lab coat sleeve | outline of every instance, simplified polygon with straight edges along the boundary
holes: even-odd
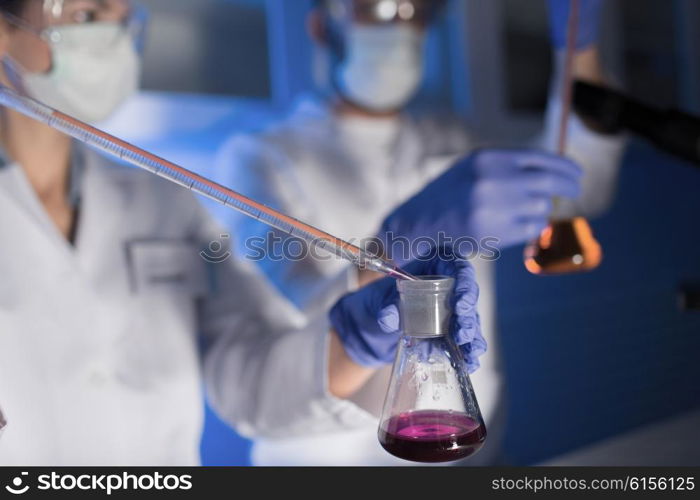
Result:
[[[568,125],[568,134],[566,154],[580,165],[584,171],[582,181],[583,193],[575,205],[578,213],[593,219],[603,214],[612,206],[616,190],[622,159],[626,145],[626,141],[624,135],[605,135],[597,133],[586,126],[578,116],[572,113]],[[560,122],[562,110],[561,96],[562,88],[561,84],[564,64],[563,57],[559,55],[556,62],[555,74],[547,110],[544,131],[537,144],[549,151],[557,151]]]
[[[266,275],[271,284],[301,310],[309,314],[319,314],[335,302],[338,297],[357,287],[357,273],[355,268],[320,250],[312,249],[322,257],[314,258],[306,245],[287,246],[283,243],[287,236],[265,224],[234,211],[229,211],[223,220],[233,233],[238,236],[235,251],[240,257],[254,261],[257,268]],[[229,185],[258,201],[301,220],[311,220],[304,188],[298,185],[298,176],[294,174],[301,160],[297,156],[296,146],[287,134],[279,134],[279,137],[264,135],[258,137],[249,135],[235,135],[223,146],[218,155],[216,170]],[[284,252],[297,256],[303,248],[307,255],[303,258],[282,258]],[[265,255],[261,257],[261,248],[266,249]]]
[[[198,325],[203,338],[203,371],[209,399],[217,413],[243,435],[250,437],[279,437],[327,432],[365,425],[371,416],[352,403],[332,397],[327,388],[327,345],[330,327],[325,315],[313,321],[302,315],[277,293],[251,264],[233,258],[222,263],[210,265],[211,291],[198,305]],[[197,205],[193,237],[200,241],[203,248],[220,234],[221,228]]]

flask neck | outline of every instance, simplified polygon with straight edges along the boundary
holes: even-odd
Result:
[[[434,338],[443,336],[449,333],[452,310],[452,296],[454,285],[454,278],[433,276],[420,278],[415,281],[401,281],[398,285],[401,299],[400,306],[401,325],[404,336],[419,338]]]

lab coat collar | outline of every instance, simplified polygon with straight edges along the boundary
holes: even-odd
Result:
[[[124,232],[123,215],[128,212],[128,198],[129,188],[121,180],[117,172],[125,167],[114,165],[97,152],[83,147],[84,169],[80,183],[81,211],[75,246],[82,262],[87,268],[98,268],[103,259],[102,250],[113,244],[119,244],[118,237]]]
[[[290,116],[290,127],[297,130],[304,130],[315,135],[322,134],[331,143],[335,142],[341,133],[338,118],[334,113],[332,107],[332,97],[317,93],[304,93],[295,100]],[[405,111],[398,115],[397,119],[398,123],[395,145],[396,150],[402,157],[420,154],[415,151],[416,148],[420,149],[420,119],[409,112]],[[403,150],[407,148],[411,149],[410,153],[404,154]],[[319,127],[320,122],[323,126]]]
[[[75,142],[71,150],[70,169],[69,176],[68,199],[72,206],[78,207],[80,203],[83,177],[85,170],[85,157],[84,148]],[[0,147],[0,172],[7,172],[7,170],[21,167],[15,162],[11,161],[4,150]]]
[[[70,186],[68,195],[73,203],[78,204],[80,209],[75,246],[71,245],[57,229],[49,217],[19,164],[9,162],[4,154],[0,151],[0,195],[7,198],[27,216],[27,223],[36,226],[43,238],[49,238],[48,248],[57,249],[71,259],[79,258],[89,265],[97,263],[89,261],[100,258],[92,257],[99,245],[121,229],[118,218],[125,208],[125,201],[116,182],[112,180],[106,160],[97,153],[78,144],[74,144]]]
[[[0,194],[18,209],[18,213],[27,217],[26,223],[36,227],[42,235],[50,237],[55,243],[59,238],[65,241],[53,223],[49,218],[36,193],[33,189],[24,171],[19,164],[10,162],[5,158],[3,165],[0,169]],[[61,247],[67,245],[66,241]]]
[[[302,116],[308,118],[323,120],[336,121],[331,103],[332,103],[332,97],[316,93],[303,93],[294,102],[290,116]],[[415,124],[415,118],[411,113],[403,111],[397,116],[397,120],[404,126],[411,126]]]

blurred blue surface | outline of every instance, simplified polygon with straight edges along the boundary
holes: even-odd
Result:
[[[207,466],[251,466],[250,458],[251,442],[248,440],[239,436],[225,423],[221,421],[211,409],[207,405],[206,412],[205,426],[201,444],[201,453],[202,465]]]

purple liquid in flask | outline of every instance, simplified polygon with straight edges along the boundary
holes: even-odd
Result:
[[[404,459],[419,462],[444,462],[466,458],[476,453],[482,446],[486,438],[486,430],[484,424],[465,414],[451,411],[429,410],[420,410],[404,413],[394,416],[382,423],[379,432],[379,440],[384,449],[393,455]]]

